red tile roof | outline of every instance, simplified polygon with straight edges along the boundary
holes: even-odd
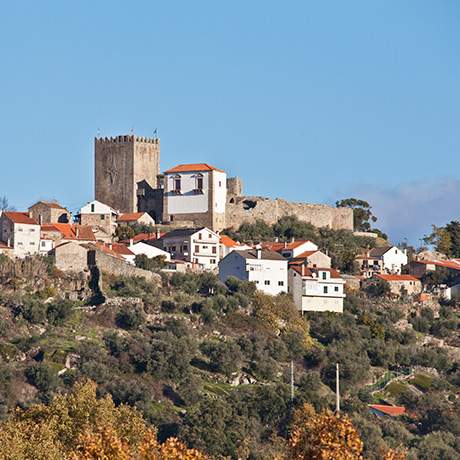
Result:
[[[124,255],[134,255],[127,247],[122,244],[118,243],[111,243],[113,244],[107,243],[98,242],[95,244],[97,248],[105,253],[110,255],[119,259],[125,260]]]
[[[318,252],[319,252],[319,250],[316,250],[312,251],[306,251],[300,254],[293,259],[295,261],[299,260],[300,261],[305,259],[309,257]]]
[[[184,164],[178,165],[166,171],[165,170],[165,174],[173,173],[186,172],[213,171],[212,170],[220,172],[225,172],[222,170],[212,166],[205,163],[199,163],[197,164]]]
[[[373,405],[369,405],[369,407],[374,409],[387,415],[394,416],[398,416],[403,415],[406,411],[405,407],[399,406],[382,405],[376,404],[371,404]]]
[[[84,226],[66,223],[56,223],[52,224],[45,224],[41,226],[41,232],[57,232],[61,234],[64,239],[69,240],[92,241],[96,241],[94,233],[91,226]]]
[[[436,260],[432,261],[428,260],[418,260],[413,262],[416,263],[427,265],[433,265],[447,268],[455,270],[460,270],[460,260],[458,259],[452,259],[448,260]]]
[[[225,235],[221,235],[220,238],[220,243],[227,247],[234,247],[239,246],[239,243],[230,238],[229,236]]]
[[[386,274],[379,274],[375,276],[383,280],[391,282],[392,281],[419,281],[417,278],[411,275],[406,275]]]
[[[311,241],[307,240],[298,240],[291,242],[287,243],[283,242],[262,242],[261,245],[264,249],[267,249],[279,252],[280,251],[284,249],[289,250],[291,250]]]
[[[29,214],[25,212],[4,211],[2,215],[3,215],[8,218],[11,222],[18,224],[25,224],[38,225],[38,224],[33,218],[29,217]]]
[[[158,239],[156,233],[141,233],[137,235],[135,235],[132,239],[134,244],[135,243],[143,241],[153,241]],[[120,241],[122,243],[127,244],[130,242],[130,238],[126,240]],[[167,232],[160,232],[160,238],[162,238],[166,233]]]
[[[117,222],[135,222],[145,214],[144,212],[139,212],[135,213],[126,213],[122,214],[118,217]]]

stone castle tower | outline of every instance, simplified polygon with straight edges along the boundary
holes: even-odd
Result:
[[[160,173],[160,140],[156,138],[148,138],[131,135],[123,135],[109,138],[95,138],[95,199],[124,213],[137,212],[139,200],[138,189],[148,187],[152,189],[157,188],[157,178]]]

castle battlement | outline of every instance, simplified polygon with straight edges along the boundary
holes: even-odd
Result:
[[[160,144],[160,138],[150,138],[141,136],[131,135],[120,135],[113,137],[105,137],[95,138],[95,143],[98,144],[126,143],[138,142],[153,144]]]

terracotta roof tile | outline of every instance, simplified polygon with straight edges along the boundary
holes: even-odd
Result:
[[[29,214],[25,212],[4,211],[2,215],[3,215],[8,218],[8,219],[14,223],[19,224],[25,224],[38,225],[38,224],[33,218],[29,217]]]
[[[209,165],[205,163],[200,163],[196,164],[184,164],[178,165],[166,171],[165,170],[165,174],[173,173],[188,172],[211,171],[213,170],[220,172],[225,172],[224,171],[213,166]]]
[[[284,249],[291,250],[311,241],[307,240],[295,240],[295,241],[287,243],[283,242],[262,242],[261,245],[263,248],[275,251],[280,251]]]
[[[406,275],[386,274],[377,274],[376,277],[386,281],[419,281],[418,279],[411,275]]]
[[[225,235],[221,235],[220,238],[220,243],[227,247],[234,247],[239,246],[239,243],[230,238],[229,236]]]
[[[371,404],[373,405],[369,405],[369,407],[390,416],[399,416],[405,414],[406,410],[404,407],[400,406],[381,405],[377,404]]]
[[[66,223],[56,223],[52,224],[45,224],[41,226],[41,232],[57,232],[61,234],[64,239],[68,240],[91,241],[96,241],[94,233],[91,226],[84,226]]]
[[[126,213],[122,214],[118,217],[117,222],[135,222],[145,214],[144,212],[139,212],[135,213]]]
[[[329,268],[319,268],[305,267],[304,270],[304,274],[302,275],[302,264],[294,263],[289,263],[289,267],[298,273],[302,276],[313,278],[313,274],[317,275],[316,276],[316,279],[321,279],[318,276],[319,271],[325,271],[330,273],[332,279],[333,278],[334,279],[341,278],[340,274],[337,270]]]

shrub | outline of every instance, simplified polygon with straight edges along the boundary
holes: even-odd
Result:
[[[145,315],[139,308],[125,305],[118,313],[116,317],[116,322],[119,327],[126,329],[136,329],[145,322]]]

